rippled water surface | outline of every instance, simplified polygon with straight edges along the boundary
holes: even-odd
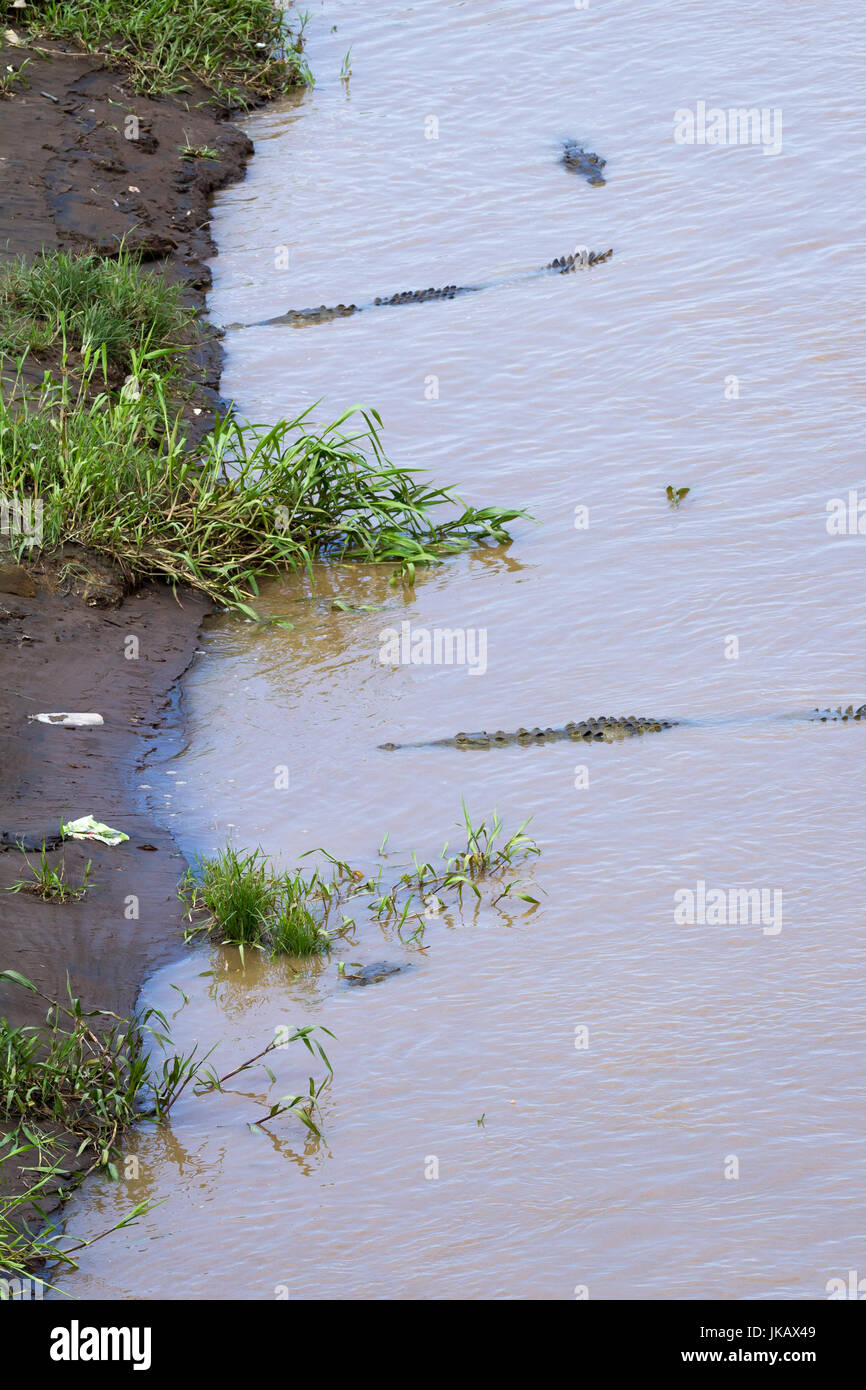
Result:
[[[370,9],[326,0],[307,28],[315,90],[255,114],[246,124],[257,150],[246,181],[218,198],[212,318],[225,324],[430,285],[476,282],[541,265],[579,244],[616,251],[609,264],[564,278],[516,281],[464,299],[371,313],[300,330],[282,326],[230,331],[224,390],[251,419],[269,422],[311,406],[322,421],[361,401],[381,411],[389,456],[455,485],[469,503],[527,507],[511,546],[452,558],[405,592],[380,571],[335,567],[267,589],[260,611],[291,619],[293,630],[217,622],[187,686],[188,750],[147,778],[187,852],[258,843],[288,864],[319,844],[369,870],[385,830],[392,861],[438,853],[466,801],[477,817],[497,806],[509,827],[533,816],[541,907],[451,915],[429,925],[422,954],[364,924],[346,959],[403,961],[413,968],[364,990],[345,986],[333,961],[319,969],[198,949],[149,983],[144,999],[169,1011],[180,1046],[219,1044],[222,1071],[261,1048],[281,1023],[326,1025],[336,1078],[323,1106],[325,1141],[316,1145],[290,1117],[264,1136],[245,1127],[270,1100],[307,1084],[303,1055],[277,1053],[274,1088],[260,1071],[223,1096],[182,1099],[169,1132],[137,1135],[138,1181],[89,1185],[70,1207],[70,1230],[91,1235],[145,1197],[167,1199],[134,1229],[101,1242],[64,1286],[74,1296],[212,1298],[574,1298],[821,1297],[828,1278],[862,1265],[864,935],[862,793],[866,728],[774,719],[780,713],[863,699],[863,537],[827,534],[826,502],[862,485],[862,74],[859,6],[601,3],[384,2]],[[555,725],[608,711],[694,719],[693,725],[611,746],[380,751],[465,729]],[[698,104],[779,108],[783,150],[675,144],[674,111]],[[487,671],[379,663],[379,632],[402,623],[487,631]],[[675,923],[674,893],[698,883],[782,892],[782,929]],[[593,188],[560,165],[560,141],[570,136],[607,158],[607,185]],[[677,512],[665,501],[666,484],[692,489]],[[340,612],[333,599],[381,609]],[[338,80],[350,44],[352,79]]]

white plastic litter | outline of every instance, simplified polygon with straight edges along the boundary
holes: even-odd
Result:
[[[96,840],[113,847],[129,839],[128,835],[95,820],[91,813],[78,819],[61,826],[61,831],[65,837],[80,840]]]
[[[79,713],[59,712],[57,713],[41,713],[29,717],[45,724],[59,725],[65,727],[81,727],[101,725],[105,722],[99,713]]]

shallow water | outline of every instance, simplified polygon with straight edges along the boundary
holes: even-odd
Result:
[[[510,828],[529,816],[543,854],[532,872],[545,894],[538,909],[469,912],[430,923],[421,955],[368,926],[322,970],[198,948],[150,982],[144,999],[170,1011],[179,1046],[218,1044],[223,1071],[258,1050],[283,1023],[327,1026],[336,1078],[323,1104],[325,1141],[318,1146],[285,1116],[267,1139],[244,1123],[308,1076],[296,1048],[280,1055],[274,1087],[259,1073],[226,1095],[181,1100],[169,1134],[144,1130],[134,1143],[141,1177],[115,1186],[91,1182],[70,1206],[70,1231],[91,1235],[146,1196],[166,1200],[134,1229],[103,1240],[62,1287],[77,1297],[510,1298],[798,1298],[823,1296],[827,1279],[862,1265],[862,1022],[866,998],[861,774],[866,728],[774,720],[774,714],[866,698],[862,649],[863,537],[827,534],[826,502],[865,485],[857,402],[863,381],[859,115],[864,78],[854,50],[860,8],[843,0],[828,14],[798,3],[748,12],[720,3],[629,4],[383,3],[371,14],[327,0],[307,30],[316,90],[248,120],[257,151],[246,181],[218,198],[212,318],[225,323],[444,283],[467,283],[540,265],[580,244],[616,253],[595,271],[506,285],[462,300],[382,311],[301,330],[279,327],[230,332],[224,390],[251,419],[270,421],[313,405],[321,421],[359,400],[381,411],[389,456],[454,484],[469,503],[526,506],[540,524],[517,523],[512,546],[453,558],[404,592],[377,570],[338,567],[267,589],[260,611],[292,619],[293,630],[217,622],[186,688],[189,748],[144,779],[188,852],[259,843],[289,864],[319,844],[369,870],[386,829],[393,860],[438,853],[466,801],[477,817],[497,806]],[[694,718],[697,724],[613,746],[381,751],[378,746],[476,729],[556,724],[604,712]],[[781,108],[783,150],[675,144],[673,112],[697,104]],[[487,669],[380,664],[380,631],[401,624],[487,631]],[[675,924],[673,894],[697,883],[781,891],[782,926]],[[411,962],[413,969],[363,990],[337,978],[338,957]],[[557,162],[565,136],[605,156],[607,185],[594,189]],[[666,484],[692,489],[677,512],[665,500]],[[351,614],[331,609],[333,598],[382,609]],[[353,73],[347,89],[337,75],[350,43]]]

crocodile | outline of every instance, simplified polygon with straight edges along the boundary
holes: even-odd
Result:
[[[594,186],[604,185],[606,181],[601,172],[607,162],[595,153],[587,151],[573,141],[568,140],[563,143],[563,155],[562,162],[569,171],[583,175],[589,183]]]
[[[424,303],[435,300],[451,300],[458,296],[472,294],[495,286],[543,276],[550,273],[569,274],[581,269],[594,267],[607,261],[613,255],[613,247],[599,253],[579,246],[571,253],[555,258],[544,266],[501,276],[473,285],[449,285],[424,289],[400,291],[390,296],[378,297],[359,305],[354,303],[289,310],[282,314],[249,324],[233,323],[225,326],[232,330],[262,326],[286,325],[294,327],[303,327],[347,317],[374,309]]]
[[[499,277],[474,285],[449,285],[424,289],[401,291],[388,296],[381,296],[360,305],[354,303],[289,310],[282,314],[249,324],[233,323],[224,326],[226,331],[254,327],[284,325],[302,327],[352,316],[375,308],[424,303],[433,300],[450,300],[457,296],[475,293],[494,286],[536,277],[551,272],[568,273],[579,268],[596,266],[609,259],[614,251],[594,252],[580,246],[571,254],[555,259],[544,266]],[[582,174],[592,186],[606,183],[601,172],[607,162],[595,153],[587,151],[574,140],[562,141],[562,162],[569,171]]]
[[[527,746],[563,741],[586,743],[599,742],[611,743],[679,726],[696,725],[713,722],[709,720],[655,719],[639,716],[603,716],[569,723],[557,728],[520,728],[514,731],[479,732],[461,732],[452,737],[412,744],[385,743],[379,747],[390,752],[400,748],[421,747],[455,747],[461,749],[485,749],[512,745]],[[817,708],[809,712],[779,717],[805,720],[811,722],[833,722],[866,721],[866,704],[857,707]]]
[[[364,987],[377,983],[396,974],[404,971],[409,967],[387,961],[379,961],[362,967],[354,974],[344,974],[343,978],[348,986]]]

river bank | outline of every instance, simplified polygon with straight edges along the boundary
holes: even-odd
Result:
[[[19,972],[52,998],[65,998],[67,983],[85,1007],[131,1016],[142,980],[182,948],[181,909],[175,891],[185,866],[169,833],[153,821],[144,804],[143,767],[179,723],[177,683],[193,660],[208,599],[192,590],[151,583],[132,591],[119,573],[73,546],[28,565],[0,564],[0,655],[5,675],[0,701],[0,762],[6,774],[2,830],[12,839],[56,834],[60,822],[91,813],[130,836],[117,848],[71,842],[49,862],[65,861],[67,879],[78,883],[89,859],[93,878],[85,899],[61,904],[3,891],[28,874],[24,857],[14,848],[0,854],[0,968]],[[210,275],[205,261],[215,250],[209,234],[209,201],[215,189],[243,176],[253,145],[193,83],[183,100],[139,95],[126,74],[85,53],[39,51],[7,42],[0,52],[0,68],[22,73],[2,107],[0,129],[0,261],[63,249],[116,256],[121,242],[183,288],[183,304],[202,312]],[[211,425],[219,401],[220,341],[200,319],[201,329],[184,366],[187,390],[183,417],[189,440],[196,441]],[[14,1027],[44,1022],[45,1001],[11,984],[0,982],[0,1014]],[[100,712],[103,726],[76,730],[31,723],[27,716],[57,709]],[[59,364],[59,348],[25,362],[24,381],[33,385]],[[215,157],[193,158],[181,153],[187,147],[211,150]]]
[[[247,0],[245,34],[217,25],[222,52],[202,51],[199,30],[163,6],[164,25],[187,41],[188,72],[147,10],[147,34],[138,30],[135,6],[115,61],[26,45],[6,31],[2,165],[10,180],[0,275],[0,496],[9,539],[0,569],[0,628],[11,674],[0,720],[5,765],[13,765],[0,885],[16,894],[0,899],[0,1049],[7,1134],[0,1152],[20,1189],[36,1160],[15,1141],[51,1130],[50,1159],[79,1171],[117,1170],[112,1155],[144,1100],[164,1120],[170,1103],[147,1068],[140,1025],[129,1027],[143,979],[180,949],[182,856],[140,803],[143,771],[166,753],[178,729],[176,683],[194,659],[201,620],[214,605],[255,620],[260,581],[336,559],[387,567],[391,584],[412,590],[416,571],[471,546],[503,545],[519,509],[467,506],[446,487],[431,487],[423,472],[391,463],[381,446],[379,413],[351,406],[320,426],[302,409],[260,427],[219,404],[220,341],[203,317],[211,194],[243,175],[252,142],[226,121],[232,101],[250,106],[309,80],[296,35],[264,0]],[[91,814],[130,837],[114,850],[57,843],[61,823]],[[46,1005],[67,992],[74,1011],[60,1014],[46,1058],[40,1052]],[[100,717],[84,730],[45,726],[29,717],[63,710]],[[114,20],[101,10],[103,29],[90,35],[99,48],[112,38]],[[0,1205],[0,1261],[10,1220]],[[167,1063],[180,1082],[184,1062],[173,1054]],[[80,1019],[109,1010],[91,1032]],[[226,0],[212,0],[211,8],[227,20]],[[20,521],[38,515],[38,537]],[[189,77],[204,70],[207,88]]]

